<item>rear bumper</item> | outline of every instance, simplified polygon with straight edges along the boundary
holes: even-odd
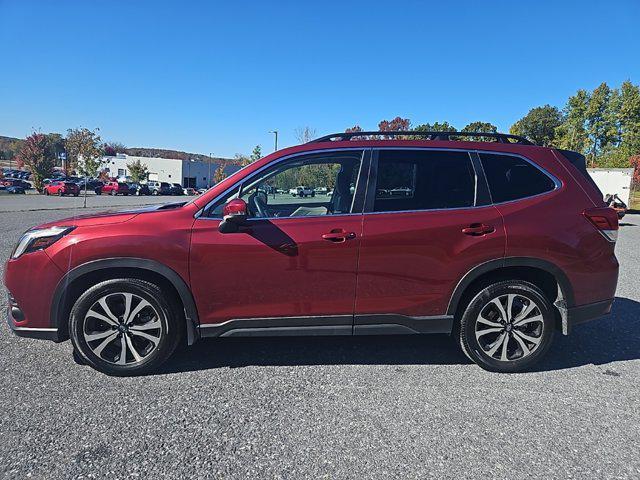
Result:
[[[52,341],[57,342],[61,342],[58,329],[56,328],[41,328],[21,327],[16,325],[16,319],[13,315],[19,315],[19,310],[16,310],[16,306],[10,304],[7,308],[6,317],[7,322],[10,328],[15,335],[22,337],[32,338]]]
[[[574,307],[567,309],[567,322],[568,332],[569,334],[574,326],[599,318],[610,313],[614,299],[612,299]]]

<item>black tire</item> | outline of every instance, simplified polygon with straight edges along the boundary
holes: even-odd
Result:
[[[116,196],[117,195],[117,191],[115,190],[111,190],[110,194],[113,196]]]
[[[184,337],[184,320],[179,307],[176,302],[156,285],[139,279],[124,278],[104,281],[92,287],[79,297],[72,308],[69,323],[69,332],[72,343],[82,361],[95,369],[108,375],[123,376],[143,375],[154,371],[170,357]],[[122,317],[124,294],[134,294],[130,312],[135,314],[137,300],[146,300],[153,315],[146,317],[147,322],[158,323],[159,327],[151,329],[142,329],[150,323],[133,324],[142,320],[144,309],[130,320],[131,331],[121,323],[117,328],[111,324],[87,315],[90,309],[107,317],[106,311],[97,302],[106,297],[114,300],[107,300],[114,316]],[[112,340],[96,355],[97,346],[107,340],[106,336],[96,340],[87,340],[86,335],[95,335],[94,331],[109,335]],[[153,332],[153,336],[157,338],[157,342],[150,342],[131,333],[135,327],[146,333]],[[146,343],[146,347],[151,349],[146,353],[135,344],[137,342]],[[122,355],[120,347],[125,348],[124,364],[117,364]],[[129,345],[135,345],[136,354],[141,358],[136,359]],[[112,351],[114,356],[111,360],[106,357]]]
[[[73,194],[75,196],[73,197],[78,197],[79,196],[79,192],[78,194],[77,192]]]
[[[514,373],[528,370],[538,362],[547,352],[552,342],[555,329],[555,314],[553,306],[537,286],[521,280],[500,281],[482,289],[471,299],[461,318],[458,333],[460,346],[464,354],[485,370],[504,373]],[[502,305],[503,310],[510,320],[504,323],[496,301]],[[535,304],[530,313],[526,314],[518,321],[519,316],[524,313],[531,303]],[[513,299],[510,313],[503,300],[508,302],[510,295]],[[491,325],[479,319],[482,313],[482,320],[490,320]],[[497,345],[499,350],[491,353]],[[506,352],[503,361],[503,346]],[[540,320],[532,321],[534,317]]]
[[[151,194],[154,196],[157,196],[158,195],[158,191],[157,190],[153,190]]]
[[[62,191],[63,190],[58,190],[57,194],[60,198],[61,197],[64,195]]]
[[[46,188],[43,193],[44,193],[45,196],[49,196],[49,192]]]

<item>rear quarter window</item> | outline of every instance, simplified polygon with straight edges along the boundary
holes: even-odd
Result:
[[[556,186],[555,182],[546,174],[523,158],[510,155],[482,153],[479,154],[494,204],[534,196],[554,190]]]

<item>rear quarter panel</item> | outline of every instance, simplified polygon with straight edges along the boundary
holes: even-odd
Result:
[[[607,241],[585,217],[582,213],[585,209],[593,207],[593,202],[573,177],[549,149],[532,147],[523,154],[557,178],[562,184],[558,189],[538,196],[495,205],[503,217],[507,235],[506,250],[506,257],[530,257],[544,259],[558,266],[567,276],[572,286],[576,306],[613,298],[617,284],[618,264],[614,252],[614,245]]]

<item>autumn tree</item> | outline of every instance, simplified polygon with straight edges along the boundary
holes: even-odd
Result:
[[[92,131],[86,128],[80,128],[76,129],[69,129],[66,138],[66,145],[68,164],[67,170],[76,169],[83,175],[91,177],[95,177],[98,173],[103,162],[102,157],[103,152],[101,146],[101,140],[97,129]]]
[[[635,155],[631,156],[629,160],[630,166],[634,169],[633,176],[633,184],[636,185],[640,185],[640,153],[639,155]]]
[[[140,159],[137,159],[129,163],[127,163],[127,167],[129,171],[129,174],[133,182],[138,183],[142,181],[147,179],[148,175],[148,168],[146,164],[142,163]]]
[[[104,155],[109,156],[114,156],[120,153],[126,153],[126,148],[124,144],[117,142],[112,141],[110,142],[104,142],[103,147]]]
[[[411,123],[409,119],[403,118],[398,116],[393,119],[389,121],[385,120],[380,121],[378,125],[378,130],[382,132],[389,131],[408,131],[411,127]],[[398,137],[383,135],[383,138],[398,138]]]
[[[226,178],[227,175],[224,171],[226,164],[222,161],[218,166],[214,172],[214,183],[216,184],[222,181]]]
[[[556,135],[556,129],[563,123],[563,118],[561,113],[558,108],[550,105],[546,105],[531,109],[523,118],[514,123],[510,129],[510,134],[526,137],[534,143],[543,146],[554,146]]]
[[[353,125],[355,126],[345,129],[345,133],[354,133],[361,132],[364,130],[358,125]],[[369,137],[362,135],[364,136],[355,136],[351,138],[354,140],[367,140],[368,138]]]
[[[33,185],[38,191],[42,191],[44,179],[51,176],[55,165],[55,157],[50,140],[48,136],[40,133],[34,133],[26,138],[18,154],[18,160],[22,165],[27,167],[31,172]]]

